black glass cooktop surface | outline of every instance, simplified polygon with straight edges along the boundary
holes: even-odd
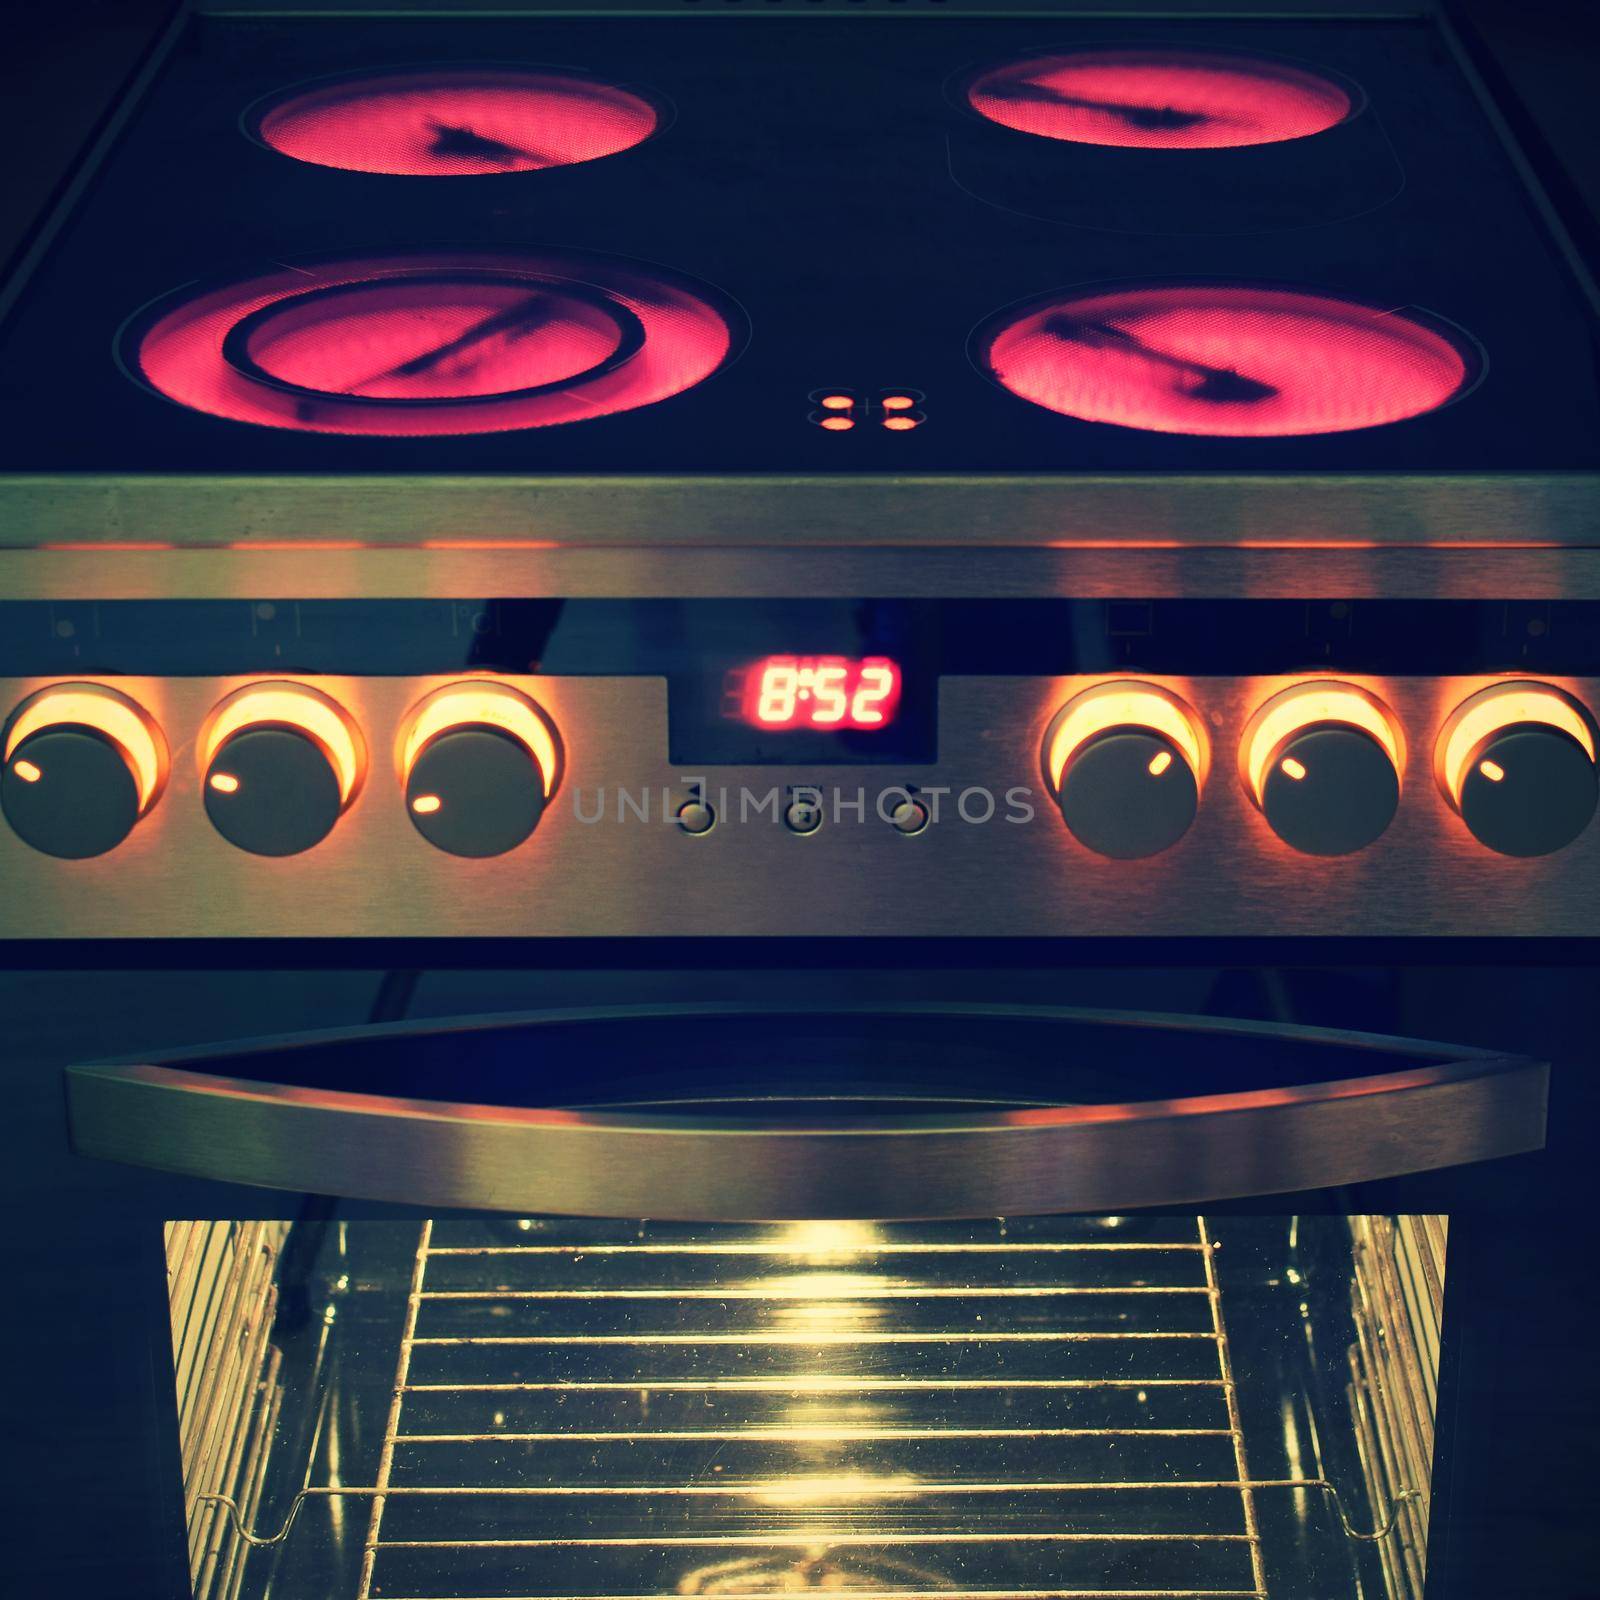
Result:
[[[1592,317],[1457,65],[1423,22],[1185,21],[721,13],[632,19],[195,19],[189,26],[0,330],[0,470],[192,473],[664,473],[1560,470],[1600,465],[1600,410]]]

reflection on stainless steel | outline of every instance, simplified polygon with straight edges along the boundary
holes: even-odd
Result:
[[[69,1121],[74,1150],[81,1155],[277,1188],[422,1205],[599,1216],[718,1219],[851,1216],[956,1217],[1198,1203],[1250,1194],[1286,1193],[1436,1168],[1543,1147],[1547,1069],[1541,1064],[1463,1050],[1461,1059],[1419,1066],[1399,1063],[1389,1047],[1352,1034],[1353,1061],[1367,1076],[1174,1099],[974,1113],[934,1098],[896,1100],[896,1116],[840,1117],[836,1107],[790,1099],[786,1119],[731,1117],[686,1100],[672,1114],[453,1103],[239,1079],[175,1066],[94,1066],[68,1070]],[[833,1335],[842,1342],[897,1341],[893,1327],[870,1333],[858,1326]],[[761,1343],[795,1342],[779,1318],[762,1321]],[[861,1295],[849,1303],[894,1305],[894,1297]],[[955,1025],[959,1008],[930,1008]],[[1066,1032],[1049,1044],[1064,1051],[1072,1041]],[[913,1067],[920,1058],[909,1045],[900,1053]],[[1071,1022],[1076,1013],[1037,1013]]]
[[[676,1593],[744,1598],[818,1587],[880,1597],[1229,1597],[1258,1600],[1279,1592],[1269,1534],[1281,1490],[1308,1497],[1297,1518],[1381,1551],[1386,1570],[1410,1518],[1421,1514],[1430,1460],[1353,1512],[1359,1484],[1299,1473],[1251,1475],[1246,1453],[1256,1375],[1238,1368],[1215,1230],[1195,1219],[1148,1219],[1126,1240],[1098,1219],[908,1227],[860,1224],[675,1229],[648,1223],[628,1242],[594,1224],[538,1224],[562,1243],[486,1244],[484,1222],[425,1223],[415,1244],[373,1482],[311,1484],[284,1498],[264,1531],[226,1491],[203,1497],[252,1548],[314,1546],[316,1532],[288,1540],[308,1506],[372,1500],[355,1581],[331,1594],[640,1599]],[[1332,1600],[1357,1591],[1337,1571],[1280,1590]],[[804,1299],[798,1261],[814,1267],[815,1297]],[[927,1294],[882,1298],[884,1281]],[[718,1295],[727,1280],[748,1293]]]

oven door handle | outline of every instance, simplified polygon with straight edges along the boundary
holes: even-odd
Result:
[[[499,1211],[706,1221],[818,1218],[920,1219],[1124,1210],[1335,1187],[1532,1151],[1543,1146],[1549,1069],[1525,1058],[1476,1057],[1336,1081],[1160,1101],[814,1122],[760,1124],[672,1115],[449,1103],[271,1083],[155,1065],[83,1066],[66,1074],[71,1139],[77,1154],[210,1179],[362,1200]]]

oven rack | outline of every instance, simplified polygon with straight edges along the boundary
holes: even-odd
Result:
[[[246,1539],[241,1537],[239,1518],[221,1515],[237,1501],[252,1515],[263,1488],[269,1449],[283,1395],[278,1379],[282,1353],[269,1341],[277,1302],[276,1263],[289,1229],[287,1222],[169,1221],[165,1230],[175,1382],[189,1543],[190,1578],[194,1600],[236,1600],[242,1582]]]
[[[1384,1543],[1417,1492],[1399,1484],[1386,1516],[1371,1532],[1355,1526],[1335,1485],[1323,1478],[1250,1476],[1212,1238],[1202,1218],[1144,1222],[1135,1240],[1092,1235],[1102,1224],[1065,1223],[1078,1237],[951,1238],[850,1223],[811,1223],[748,1237],[640,1227],[641,1239],[483,1245],[482,1224],[424,1223],[418,1237],[375,1484],[307,1486],[272,1533],[253,1532],[227,1495],[212,1495],[250,1546],[280,1544],[307,1502],[331,1496],[371,1499],[356,1600],[646,1600],[677,1593],[746,1600],[786,1588],[847,1588],[863,1600],[938,1594],[965,1600],[1268,1600],[1256,1494],[1293,1489],[1325,1496],[1349,1538]]]

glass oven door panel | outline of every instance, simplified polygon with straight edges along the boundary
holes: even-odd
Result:
[[[428,1207],[730,1220],[769,1217],[970,1217],[1180,1205],[1333,1187],[1536,1150],[1544,1144],[1547,1068],[1531,1060],[1484,1051],[1285,1026],[1019,1007],[927,1005],[820,1009],[679,1006],[367,1028],[71,1070],[67,1083],[71,1133],[78,1154],[266,1187]]]
[[[609,1225],[539,1217],[412,1222],[170,1223],[167,1235],[191,1570],[198,1600],[272,1600],[273,1596],[610,1599],[695,1594],[741,1597],[819,1588],[867,1595],[1256,1597],[1417,1600],[1423,1595],[1447,1230],[1443,1217],[1138,1216],[937,1224]]]

